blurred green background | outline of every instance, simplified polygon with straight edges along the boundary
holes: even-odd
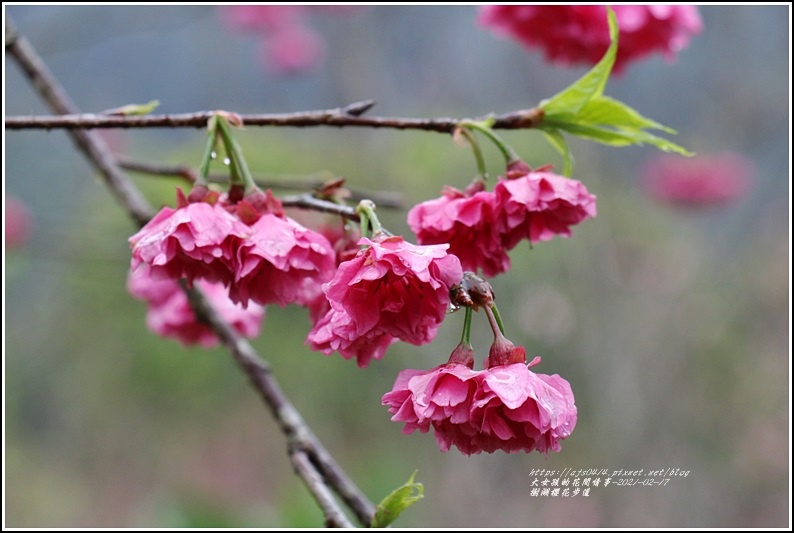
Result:
[[[598,217],[574,229],[574,237],[513,249],[513,271],[492,280],[510,338],[544,359],[537,372],[561,374],[572,383],[580,422],[560,454],[462,456],[457,450],[440,453],[431,434],[404,436],[379,401],[402,368],[429,368],[444,362],[458,340],[463,315],[449,315],[431,346],[394,345],[385,358],[362,370],[337,355],[325,357],[302,346],[310,324],[305,309],[270,307],[255,347],[272,365],[281,384],[323,442],[371,499],[378,501],[417,470],[427,496],[394,525],[412,527],[783,527],[789,524],[790,452],[790,6],[701,7],[705,29],[671,65],[656,57],[631,67],[605,91],[680,132],[675,141],[701,154],[736,151],[753,160],[758,174],[747,197],[727,206],[685,210],[650,200],[638,185],[635,172],[652,148],[616,149],[574,141],[578,177],[598,198]],[[27,245],[4,254],[4,363],[5,525],[11,527],[318,527],[323,519],[287,462],[284,437],[224,350],[187,349],[151,334],[144,325],[145,306],[125,292],[129,237],[135,230],[62,131],[5,131],[4,193],[24,200],[33,212],[34,231]],[[328,42],[325,63],[307,76],[277,77],[262,70],[256,59],[256,38],[225,28],[215,7],[70,7],[4,6],[82,109],[90,112],[159,98],[164,114],[221,108],[241,112],[278,112],[336,107],[369,97],[379,101],[372,114],[417,117],[470,116],[528,108],[574,81],[584,70],[555,68],[515,44],[475,25],[476,7],[379,6],[342,16],[312,15],[311,22]],[[299,175],[325,170],[347,177],[349,186],[403,193],[407,205],[436,196],[444,183],[464,187],[476,172],[471,154],[436,133],[361,130],[248,128],[238,136],[254,172]],[[531,497],[533,468],[630,470],[680,468],[691,473],[662,487],[600,487],[587,498]],[[205,136],[199,129],[108,131],[116,151],[140,159],[197,165]],[[13,62],[7,61],[4,93],[6,115],[47,113]],[[505,132],[505,137],[532,166],[561,162],[536,132]],[[134,176],[154,205],[173,204],[175,180]],[[484,356],[491,341],[484,317],[475,316],[474,345]],[[394,232],[407,232],[404,210],[382,211],[383,222]],[[495,176],[501,169],[500,155],[489,147],[485,154]]]

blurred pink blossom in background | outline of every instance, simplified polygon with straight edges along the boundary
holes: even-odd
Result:
[[[648,194],[659,200],[677,204],[690,205],[702,205],[725,204],[745,196],[755,175],[755,168],[751,161],[739,154],[730,152],[714,155],[700,155],[690,158],[673,155],[657,155],[650,158],[644,163],[639,172],[639,179]]]
[[[305,22],[309,12],[317,13],[321,12],[341,14],[350,13],[360,10],[360,6],[312,6],[288,4],[290,5],[239,5],[221,6],[221,17],[231,29],[257,33],[261,36],[259,59],[266,70],[281,74],[291,74],[305,72],[319,65],[324,57],[325,51],[325,40]]]
[[[543,50],[548,61],[565,65],[594,65],[600,60],[610,44],[606,10],[606,5],[490,5],[480,7],[479,23],[494,30],[498,34],[516,39],[527,48]],[[613,5],[620,31],[618,52],[614,68],[614,73],[621,73],[628,63],[656,52],[662,53],[666,60],[672,61],[678,52],[688,46],[690,38],[702,30],[702,23],[697,6],[681,5]]]
[[[32,219],[29,211],[26,205],[18,199],[13,197],[6,197],[4,203],[4,227],[5,243],[6,247],[11,248],[19,247],[25,244],[30,235],[32,228]]]

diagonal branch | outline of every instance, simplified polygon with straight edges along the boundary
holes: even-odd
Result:
[[[197,316],[209,323],[268,407],[288,440],[288,450],[296,470],[317,500],[326,516],[326,525],[347,527],[349,523],[328,489],[334,490],[351,510],[362,525],[368,525],[375,513],[375,507],[360,491],[314,435],[299,413],[280,388],[267,363],[262,360],[250,344],[227,323],[197,290],[189,290],[188,296]],[[78,148],[97,169],[116,198],[139,225],[144,225],[153,212],[141,194],[126,177],[109,149],[98,135],[80,130],[71,130],[70,134]],[[6,22],[6,50],[21,66],[45,102],[57,113],[77,113],[76,107],[27,40],[19,34],[8,16]]]
[[[344,514],[338,512],[338,508],[335,503],[333,495],[323,481],[314,466],[305,452],[302,451],[291,454],[292,462],[296,472],[305,483],[325,515],[326,518],[325,527],[350,528],[354,527]]]

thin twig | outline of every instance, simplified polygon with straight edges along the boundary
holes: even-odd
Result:
[[[305,453],[319,478],[305,479],[307,485],[320,479],[334,490],[351,509],[362,525],[369,525],[376,508],[356,487],[313,434],[299,413],[283,393],[269,367],[259,356],[249,343],[221,318],[217,312],[197,290],[188,290],[188,296],[197,315],[210,324],[229,352],[248,377],[255,389],[266,403],[287,439],[291,458],[298,452]],[[79,130],[71,132],[78,148],[102,174],[107,185],[137,223],[143,225],[151,216],[151,210],[140,193],[119,168],[110,150],[98,136]],[[30,44],[16,30],[8,16],[6,22],[6,49],[19,63],[41,96],[54,111],[60,113],[77,113],[77,109]],[[344,514],[332,500],[325,499],[323,504],[332,508],[332,515],[326,514],[326,522],[334,525]]]
[[[138,160],[118,155],[117,160],[122,168],[130,171],[162,176],[176,177],[191,183],[195,182],[196,176],[195,170],[187,165],[176,165]],[[329,180],[338,178],[329,172],[319,172],[302,177],[303,179],[273,175],[269,176],[254,176],[256,184],[262,189],[315,190],[319,188]],[[404,208],[404,203],[402,195],[396,192],[380,191],[370,191],[346,186],[352,200],[371,199],[379,208]],[[210,183],[229,184],[229,174],[211,173],[208,177]]]
[[[491,115],[471,119],[449,118],[438,118],[364,117],[345,111],[352,106],[341,108],[291,113],[259,114],[237,115],[245,126],[316,127],[320,126],[341,127],[360,127],[430,131],[444,133],[452,133],[461,121],[494,119],[492,129],[519,129],[536,128],[541,124],[543,117],[542,108],[534,108],[497,116]],[[109,115],[90,113],[55,116],[13,116],[5,118],[5,128],[10,129],[53,129],[57,128],[74,129],[109,128],[172,128],[185,127],[204,128],[216,111],[198,111],[200,112],[161,115],[131,116]]]

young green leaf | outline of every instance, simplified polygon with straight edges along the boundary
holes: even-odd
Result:
[[[104,111],[102,114],[121,116],[136,116],[149,114],[160,105],[159,100],[152,100],[145,104],[130,104]]]
[[[563,134],[557,128],[548,128],[543,130],[543,133],[547,140],[555,149],[559,153],[563,156],[563,162],[564,166],[563,171],[563,175],[567,177],[571,177],[573,173],[573,168],[574,162],[573,155]]]
[[[588,72],[570,86],[551,98],[543,101],[538,105],[544,110],[546,117],[577,115],[591,99],[602,95],[616,58],[617,53],[619,32],[615,12],[608,7],[608,19],[611,43],[602,59]]]
[[[612,42],[604,56],[595,67],[569,87],[551,98],[539,103],[544,112],[543,122],[538,126],[555,149],[564,156],[566,172],[572,170],[572,159],[568,148],[564,141],[562,131],[590,140],[612,146],[623,146],[649,144],[661,150],[689,156],[695,155],[681,146],[646,131],[650,129],[659,130],[669,134],[676,134],[675,130],[645,117],[629,106],[617,100],[602,95],[616,57],[619,33],[615,13],[608,8],[608,21]]]
[[[414,478],[417,472],[415,470],[407,482],[387,496],[377,507],[375,515],[369,527],[382,528],[387,526],[395,520],[401,512],[423,498],[424,494],[424,486],[420,483],[414,483]]]

